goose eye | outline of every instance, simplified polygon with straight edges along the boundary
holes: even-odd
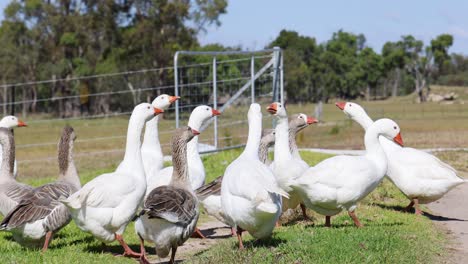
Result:
[[[394,127],[395,131],[397,128],[395,125]]]
[[[209,111],[209,108],[206,108],[207,111]]]
[[[147,108],[148,109],[150,109],[149,105]]]
[[[10,119],[14,121],[15,120],[13,117]]]
[[[353,107],[351,106],[353,105],[349,104],[350,107]]]

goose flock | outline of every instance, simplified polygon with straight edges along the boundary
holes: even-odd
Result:
[[[312,167],[301,158],[295,138],[300,131],[319,120],[301,113],[293,115],[289,118],[285,106],[277,101],[264,108],[276,121],[276,129],[262,129],[262,107],[256,103],[251,104],[247,116],[249,128],[246,146],[240,156],[228,165],[223,175],[205,185],[205,169],[198,150],[198,138],[204,123],[222,113],[206,105],[200,105],[192,111],[187,125],[174,130],[171,142],[172,152],[172,167],[163,167],[163,154],[158,134],[159,115],[181,97],[164,94],[154,99],[152,103],[141,103],[135,107],[129,119],[124,158],[115,171],[100,175],[82,186],[73,159],[73,149],[76,136],[72,127],[65,125],[58,146],[59,174],[56,181],[35,188],[16,181],[15,144],[12,129],[27,125],[13,116],[4,117],[0,122],[0,212],[4,217],[0,225],[0,230],[11,232],[14,240],[25,247],[41,247],[45,253],[54,234],[73,220],[78,227],[104,243],[118,241],[122,247],[124,256],[138,258],[141,263],[149,263],[144,245],[145,241],[153,243],[158,257],[167,257],[171,252],[170,263],[174,263],[177,248],[193,235],[204,238],[197,225],[201,205],[212,216],[231,227],[233,235],[238,237],[239,249],[243,249],[242,233],[246,231],[257,239],[270,237],[282,213],[286,210],[299,207],[307,220],[306,207],[326,217],[325,226],[331,226],[331,218],[345,209],[357,227],[363,227],[355,212],[359,202],[377,187],[386,175],[410,200],[409,209],[414,206],[416,214],[422,214],[418,204],[433,202],[464,181],[453,168],[428,153],[412,148],[404,147],[399,125],[395,121],[385,118],[373,121],[359,104],[341,101],[335,105],[364,128],[365,154],[358,156],[339,155],[327,159]],[[122,235],[130,221],[135,221],[135,231],[141,242],[140,252],[133,251],[125,241]],[[274,144],[274,160],[268,160],[268,150]]]

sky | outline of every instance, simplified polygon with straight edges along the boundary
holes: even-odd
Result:
[[[329,40],[333,33],[341,29],[357,34],[362,33],[366,36],[368,46],[379,52],[386,41],[398,41],[402,35],[410,34],[428,44],[431,39],[442,33],[448,33],[454,35],[454,44],[449,51],[468,55],[468,17],[466,13],[468,9],[468,1],[462,0],[330,0],[229,0],[227,13],[220,17],[221,27],[209,27],[207,32],[199,35],[200,44],[220,43],[226,46],[239,46],[251,50],[262,49],[277,36],[282,29],[293,30],[302,35],[316,38],[319,43]],[[4,9],[9,0],[0,0],[0,10]],[[0,20],[4,18],[1,11]]]
[[[449,51],[468,55],[468,17],[466,13],[468,9],[468,0],[386,0],[344,0],[340,1],[336,0],[319,1],[313,0],[230,0],[227,9],[227,14],[221,16],[221,27],[209,27],[206,33],[199,36],[201,44],[218,43],[229,46],[239,45],[246,49],[252,50],[261,49],[277,37],[282,29],[293,30],[304,36],[314,37],[320,43],[330,39],[333,33],[341,29],[357,34],[363,33],[367,40],[367,44],[379,53],[385,41],[398,41],[401,36],[410,34],[423,41],[427,44],[439,34],[448,33],[454,35],[454,44]]]

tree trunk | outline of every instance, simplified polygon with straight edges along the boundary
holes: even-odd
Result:
[[[7,115],[7,111],[8,95],[8,90],[6,86],[4,86],[3,89],[3,116],[6,116]],[[6,84],[4,80],[3,82],[5,84]]]
[[[395,73],[395,78],[394,83],[392,89],[392,97],[396,97],[398,94],[398,87],[400,80],[401,73],[399,68],[396,68]]]
[[[366,91],[365,95],[366,101],[369,101],[370,99],[371,94],[370,93],[370,86],[368,83],[366,87]]]
[[[23,118],[26,118],[27,114],[28,103],[26,102],[27,98],[27,86],[23,86],[22,93],[22,102],[23,100],[22,107],[22,114]]]
[[[387,88],[388,83],[388,79],[385,79],[384,82],[382,95],[383,99],[386,99],[387,98],[387,94],[388,90],[387,92],[388,86]]]

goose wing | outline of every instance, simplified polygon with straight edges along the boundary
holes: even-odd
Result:
[[[164,219],[169,222],[186,226],[196,217],[197,211],[198,201],[194,195],[188,191],[184,189],[171,186],[160,186],[162,187],[155,188],[148,196],[145,201],[143,210],[141,211],[139,215],[147,214],[149,218],[157,218]]]
[[[57,200],[62,197],[67,197],[71,195],[74,189],[67,184],[55,183],[53,184],[49,184],[36,188],[26,196],[23,199],[15,208],[10,211],[0,225],[0,228],[5,229],[9,229],[19,227],[27,223],[31,223],[43,219],[47,220],[44,223],[45,227],[50,230],[54,230],[59,228],[68,222],[69,218],[69,213],[65,206]]]
[[[220,195],[221,191],[221,185],[223,178],[223,176],[220,176],[211,182],[202,186],[194,191],[199,199],[204,199],[209,196],[212,195]]]

